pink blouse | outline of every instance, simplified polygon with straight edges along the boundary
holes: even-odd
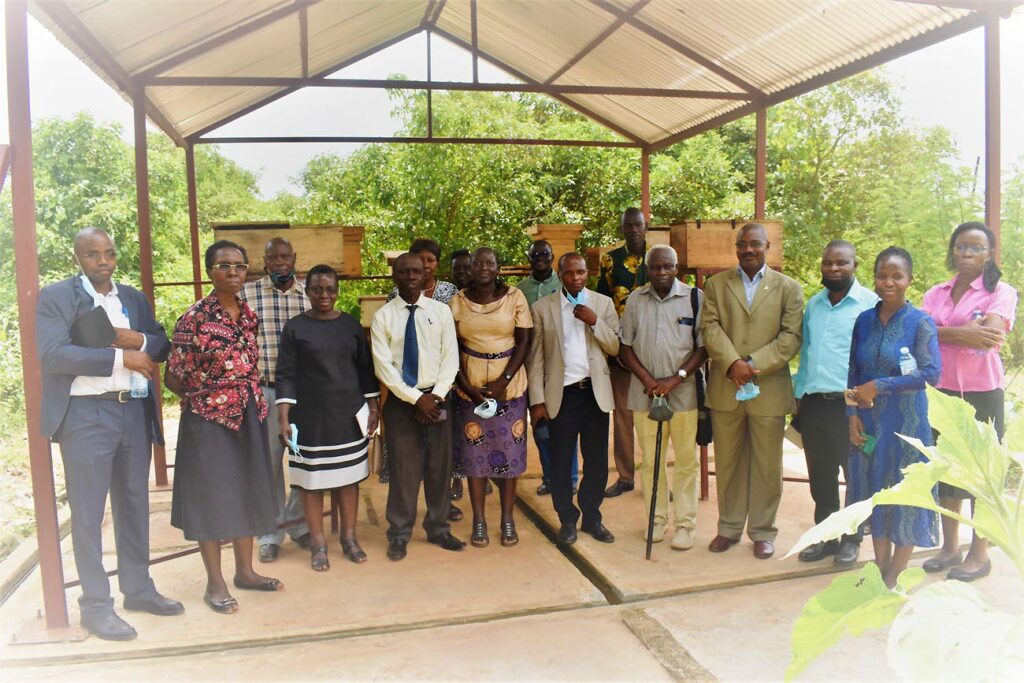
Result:
[[[955,305],[952,299],[952,290],[957,278],[931,288],[925,295],[922,304],[922,309],[931,315],[938,327],[953,327],[965,325],[971,322],[975,310],[979,310],[985,315],[996,313],[1004,320],[1006,331],[1012,330],[1018,298],[1017,290],[1003,282],[998,283],[994,292],[990,292],[984,287],[983,277],[979,276]],[[953,391],[970,392],[989,391],[1005,387],[1004,369],[997,348],[984,351],[940,342],[939,346],[942,363],[942,373],[937,387]]]

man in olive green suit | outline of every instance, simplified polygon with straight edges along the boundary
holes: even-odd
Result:
[[[704,342],[712,361],[706,400],[712,416],[719,518],[718,531],[708,550],[721,553],[739,541],[745,526],[754,546],[754,556],[761,560],[773,556],[776,533],[775,519],[782,492],[782,447],[786,416],[793,408],[793,392],[788,363],[800,351],[803,299],[801,286],[792,279],[765,266],[765,255],[770,246],[764,226],[754,223],[743,226],[735,238],[739,268],[717,274],[707,281],[701,327]],[[738,400],[737,392],[759,394],[745,400]]]

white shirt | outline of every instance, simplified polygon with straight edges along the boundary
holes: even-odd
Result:
[[[450,309],[447,305],[421,295],[416,304],[415,323],[418,347],[417,388],[406,385],[402,377],[406,325],[410,314],[405,301],[399,296],[386,303],[374,316],[371,325],[371,345],[376,375],[397,397],[413,405],[423,394],[422,389],[433,387],[433,394],[444,397],[450,390],[459,368],[458,345],[454,320]]]
[[[755,297],[757,289],[764,277],[767,267],[765,263],[753,278],[749,278],[744,270],[740,266],[738,269],[741,277],[741,281],[744,287],[748,308],[752,306],[752,302]]]
[[[92,396],[114,391],[125,391],[130,389],[130,379],[131,371],[125,368],[123,362],[123,351],[115,348],[115,359],[112,374],[106,377],[88,376],[77,376],[71,385],[70,396]],[[81,278],[85,291],[93,298],[95,306],[103,308],[113,327],[130,329],[128,311],[119,298],[116,284],[112,280],[110,292],[104,295],[97,292],[86,276],[82,274]],[[141,351],[145,349],[145,337],[144,339]]]
[[[575,317],[573,313],[575,305],[568,300],[564,288],[560,293],[559,298],[561,305],[563,336],[563,350],[564,371],[563,386],[574,384],[583,379],[591,376],[590,364],[584,323]],[[583,290],[579,293],[583,296]]]

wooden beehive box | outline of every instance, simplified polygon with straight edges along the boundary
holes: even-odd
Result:
[[[737,263],[735,244],[737,233],[748,221],[721,221],[684,222],[671,227],[671,245],[677,252],[681,268],[700,269],[723,269],[735,267]],[[766,263],[770,268],[781,269],[783,261],[783,225],[781,221],[759,221],[766,227],[770,247],[766,254]]]
[[[360,317],[360,322],[363,328],[369,329],[374,315],[387,301],[387,295],[368,295],[359,297]]]
[[[293,225],[277,222],[246,222],[242,223],[213,223],[215,240],[226,239],[237,243],[247,250],[251,266],[248,279],[258,279],[263,276],[263,255],[266,243],[275,236],[287,238],[296,252],[296,270],[302,276],[315,265],[322,263],[332,266],[342,275],[362,275],[361,250],[364,228],[360,226],[320,225]]]

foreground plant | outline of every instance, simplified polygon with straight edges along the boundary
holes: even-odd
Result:
[[[977,589],[965,582],[943,581],[920,587],[925,575],[918,567],[903,571],[894,590],[886,587],[876,564],[868,563],[858,573],[850,572],[836,577],[827,588],[810,599],[795,623],[791,638],[792,657],[784,675],[788,682],[846,634],[856,635],[890,626],[887,644],[887,662],[903,680],[1024,680],[1024,615],[1007,613],[989,606]],[[1015,567],[1024,591],[1024,515],[1022,511],[1023,484],[1008,492],[1007,479],[1013,463],[1024,466],[1024,421],[1014,419],[1001,444],[992,425],[977,422],[970,404],[928,387],[929,421],[940,433],[936,446],[926,446],[919,440],[900,435],[930,459],[907,467],[902,482],[837,512],[805,533],[785,557],[791,556],[813,543],[855,533],[877,504],[908,505],[932,510],[959,520],[1003,550]],[[940,507],[931,492],[939,481],[965,489],[977,498],[972,519]]]

